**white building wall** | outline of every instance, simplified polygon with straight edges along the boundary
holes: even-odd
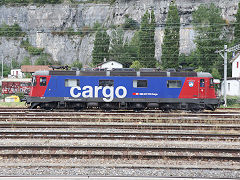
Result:
[[[232,62],[232,77],[240,77],[240,56],[238,56],[236,60]]]
[[[114,68],[123,68],[123,65],[117,62],[113,61],[108,61],[110,62],[107,62],[101,65],[100,68],[106,69],[105,68],[109,70],[112,70]]]
[[[21,69],[12,69],[11,72],[11,77],[19,78],[23,78],[23,72],[22,74]]]
[[[226,94],[230,96],[240,96],[240,81],[238,80],[227,80],[227,90]],[[221,93],[223,96],[224,92],[224,82],[222,82],[221,89]]]

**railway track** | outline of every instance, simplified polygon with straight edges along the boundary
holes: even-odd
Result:
[[[61,115],[66,116],[77,116],[82,115],[103,116],[116,116],[114,115],[123,116],[121,115],[128,116],[132,116],[139,117],[143,116],[156,117],[182,117],[186,116],[191,117],[227,117],[225,118],[234,117],[240,117],[240,111],[238,112],[221,112],[215,113],[217,112],[212,113],[208,112],[202,113],[183,113],[179,112],[179,113],[174,112],[170,113],[152,113],[146,112],[136,113],[130,112],[126,113],[112,112],[68,112],[43,112],[33,111],[27,112],[29,111],[21,112],[22,111],[8,112],[0,111],[0,114],[4,116],[13,116],[11,115],[20,116],[47,116],[45,115],[52,116],[57,116]]]
[[[214,124],[216,125],[233,124],[237,125],[240,124],[239,118],[236,117],[232,118],[215,118],[211,117],[207,118],[199,117],[186,117],[188,116],[180,117],[152,117],[144,116],[140,117],[130,116],[121,116],[117,115],[113,116],[92,116],[88,115],[70,116],[65,115],[65,116],[34,116],[17,116],[13,115],[15,116],[0,116],[0,123],[3,122],[10,122],[14,123],[23,122],[66,122],[64,123],[70,122],[74,123],[75,122],[99,122],[97,123],[103,122],[107,122],[112,123],[110,122],[123,123],[158,123],[177,124],[175,123],[184,124],[188,123],[195,124],[204,124],[209,125]]]
[[[172,133],[140,132],[86,132],[88,131],[82,132],[78,132],[74,131],[70,132],[62,132],[56,131],[58,132],[40,131],[36,132],[36,131],[21,132],[11,131],[6,131],[4,132],[0,132],[0,139],[39,139],[85,139],[116,140],[116,139],[123,140],[151,140],[160,141],[164,140],[171,141],[180,141],[178,140],[185,141],[230,141],[234,142],[236,141],[240,141],[240,135],[238,134],[213,134],[191,133]]]
[[[63,112],[68,112],[75,113],[80,112],[91,113],[104,113],[104,111],[100,109],[87,109],[79,111],[77,111],[70,109],[69,110],[63,109],[49,110],[35,109],[21,108],[15,107],[17,108],[0,107],[0,111],[5,112],[44,112],[42,113],[51,112],[58,112],[56,113]],[[144,110],[136,113],[137,114],[142,113],[146,113],[163,114],[180,113],[197,114],[210,114],[215,113],[213,114],[230,113],[240,113],[240,108],[219,108],[215,111],[205,111],[193,113],[190,111],[173,111],[169,113],[164,113],[160,110]],[[135,112],[131,110],[111,110],[111,111],[107,113],[123,113],[121,114],[130,113],[135,113]]]
[[[22,146],[17,146],[0,146],[0,157],[47,157],[66,157],[70,158],[74,157],[83,158],[105,158],[116,159],[120,158],[122,159],[126,158],[135,159],[160,159],[164,158],[171,159],[192,159],[223,160],[240,161],[240,149],[220,148],[216,149],[210,148],[187,148],[177,147],[173,148],[151,147],[134,147],[114,146],[108,147],[102,146],[73,146],[75,147],[67,146]]]
[[[173,124],[163,123],[160,124],[156,123],[145,123],[141,124],[131,123],[93,123],[89,122],[71,123],[67,122],[69,123],[60,122],[62,123],[54,122],[50,123],[48,122],[42,123],[44,122],[27,122],[29,123],[21,122],[0,122],[0,128],[73,128],[104,129],[131,129],[135,130],[139,129],[146,130],[219,130],[230,130],[239,131],[240,129],[240,125],[228,124],[220,124],[216,125],[208,124],[177,124],[171,123]]]
[[[234,110],[229,111],[225,110],[219,110],[215,112],[206,111],[199,113],[177,112],[165,113],[147,110],[142,112],[136,113],[132,111],[120,111],[104,112],[100,110],[90,110],[80,112],[70,111],[49,111],[22,109],[17,108],[13,109],[4,109],[0,108],[0,159],[2,159],[0,167],[7,167],[9,162],[15,161],[10,165],[14,167],[14,163],[19,164],[31,164],[31,160],[34,160],[34,164],[38,167],[38,162],[47,167],[60,166],[65,163],[69,162],[70,166],[76,164],[76,160],[80,161],[79,167],[89,166],[89,162],[102,160],[103,166],[108,166],[114,168],[124,167],[129,168],[138,168],[147,165],[152,168],[160,166],[164,168],[170,167],[173,168],[190,167],[198,168],[198,166],[205,168],[207,163],[211,162],[211,168],[219,170],[224,169],[239,170],[240,150],[238,143],[240,142],[240,111]],[[127,158],[128,162],[124,163]],[[180,163],[175,164],[176,161]]]

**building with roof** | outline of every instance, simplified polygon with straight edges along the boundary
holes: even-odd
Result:
[[[238,53],[231,59],[230,63],[232,63],[232,77],[228,77],[227,80],[227,89],[226,94],[230,96],[239,96],[240,98],[240,53]],[[222,82],[221,87],[221,93],[223,96],[224,86],[224,82]]]
[[[110,70],[117,68],[123,68],[123,65],[120,63],[116,61],[107,61],[102,63],[97,65],[97,68],[101,69],[105,69]]]
[[[11,69],[11,74],[7,76],[10,78],[23,78],[24,76],[24,75],[21,70],[22,69]]]
[[[21,67],[21,71],[24,73],[33,73],[37,71],[48,71],[53,69],[47,65],[22,65]]]

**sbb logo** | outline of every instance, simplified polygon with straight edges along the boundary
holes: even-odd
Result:
[[[70,90],[70,95],[75,98],[79,98],[81,96],[84,98],[98,98],[99,96],[99,91],[101,91],[104,98],[102,99],[106,102],[110,102],[114,99],[114,95],[118,98],[125,98],[127,94],[127,89],[123,86],[118,86],[115,90],[114,87],[106,86],[105,87],[101,86],[95,86],[94,88],[91,86],[85,86],[83,87],[72,87]]]

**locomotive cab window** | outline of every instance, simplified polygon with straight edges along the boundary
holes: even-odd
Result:
[[[205,80],[204,79],[200,79],[200,87],[205,87]]]
[[[32,86],[36,86],[37,83],[36,78],[34,75],[32,78]]]
[[[181,88],[182,86],[182,81],[178,80],[168,80],[167,83],[167,87],[170,88]]]
[[[212,77],[210,80],[210,88],[214,88],[214,79]]]
[[[104,86],[102,87],[107,86],[114,86],[114,81],[112,80],[99,80],[99,86]]]
[[[46,77],[40,77],[40,86],[46,86]]]
[[[133,87],[136,88],[144,88],[148,87],[148,83],[147,80],[134,80],[133,83]]]
[[[65,87],[75,87],[80,86],[80,82],[79,79],[65,79]]]

